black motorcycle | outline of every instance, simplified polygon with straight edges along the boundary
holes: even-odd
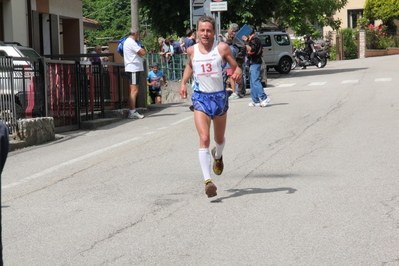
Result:
[[[323,68],[325,67],[327,63],[327,59],[331,58],[330,57],[329,53],[324,49],[317,49],[315,55],[315,61],[317,61],[317,63],[310,60],[310,55],[307,53],[301,48],[297,48],[296,50],[295,48],[293,54],[294,60],[291,67],[292,70],[296,68],[298,66],[302,67],[311,66],[316,66],[319,68]]]

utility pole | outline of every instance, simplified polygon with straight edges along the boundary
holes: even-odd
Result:
[[[139,18],[139,13],[138,0],[131,0],[131,14],[132,28],[140,29]]]
[[[141,71],[140,74],[139,93],[136,100],[136,108],[140,110],[140,108],[142,112],[146,112],[147,108],[147,85],[146,87],[147,81],[146,83],[147,75],[147,68],[146,61],[145,59],[143,63],[144,65],[144,71]],[[139,9],[138,0],[131,0],[131,16],[132,26],[130,27],[140,30],[139,13]]]

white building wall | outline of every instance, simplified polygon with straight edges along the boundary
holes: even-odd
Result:
[[[344,29],[349,27],[348,22],[348,11],[353,10],[363,10],[366,0],[349,0],[346,6],[342,9],[341,10],[336,12],[334,16],[334,19],[339,20],[337,19],[341,20],[341,29]],[[332,31],[332,27],[324,27],[323,29],[323,33],[325,36],[328,31]],[[382,23],[379,19],[374,23],[378,25]]]
[[[82,18],[82,0],[50,0],[49,3],[49,10],[51,14],[59,14],[57,15],[73,18]]]
[[[26,5],[26,0],[3,0],[3,6],[4,28],[4,41],[9,42],[13,41],[14,42],[18,42],[25,46],[29,45],[28,17]]]
[[[50,0],[49,5],[49,13],[59,15],[60,20],[64,19],[71,18],[79,19],[79,29],[80,49],[80,53],[84,53],[84,45],[83,38],[84,40],[83,29],[83,13],[82,0]],[[60,36],[60,46],[61,44],[60,50],[62,51],[64,50],[62,46],[63,42],[62,36]],[[62,32],[62,25],[60,25],[60,29]]]

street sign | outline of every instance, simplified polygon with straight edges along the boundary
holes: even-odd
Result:
[[[222,1],[220,2],[211,2],[210,5],[210,10],[211,12],[226,11],[228,10],[227,5],[227,1]]]

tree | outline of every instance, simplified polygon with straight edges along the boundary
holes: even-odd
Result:
[[[335,12],[340,10],[347,4],[348,0],[318,0],[317,4],[312,0],[287,0],[281,2],[275,10],[274,16],[278,24],[283,28],[287,28],[289,27],[293,29],[297,35],[301,35],[316,32],[316,24],[322,27],[329,26],[334,30],[338,30],[342,21],[338,20],[334,20],[333,16]]]
[[[399,1],[395,0],[367,0],[364,7],[364,16],[369,19],[379,19],[383,20],[394,19],[399,19]]]
[[[115,0],[83,0],[83,16],[98,21],[102,28],[95,30],[86,30],[84,33],[84,38],[89,41],[89,46],[100,45],[107,45],[107,42],[111,39],[96,39],[99,38],[110,38],[116,40],[120,39],[127,34],[131,24],[130,5],[130,0],[120,0],[115,2]]]
[[[170,0],[166,1],[146,0],[139,0],[140,14],[141,16],[146,18],[146,21],[150,26],[153,33],[164,37],[168,37],[176,33],[179,36],[184,36],[186,29],[189,28],[190,18],[190,5],[189,1],[185,0]]]
[[[274,18],[281,29],[285,29],[289,27],[293,28],[299,36],[307,33],[312,33],[316,30],[315,22],[320,26],[330,26],[334,29],[338,29],[340,22],[332,19],[332,15],[338,10],[342,9],[346,4],[348,0],[318,0],[316,5],[313,0],[228,0],[228,11],[221,12],[222,23],[221,28],[226,28],[233,22],[240,24],[238,25],[248,24],[260,27]],[[186,30],[190,24],[190,0],[170,0],[166,1],[150,0],[139,0],[141,30],[149,28],[152,34],[156,36],[168,37],[172,35],[184,36]],[[85,38],[92,41],[95,36],[120,38],[125,35],[130,25],[130,0],[83,0],[84,15],[99,22],[102,27],[101,30],[85,32]]]
[[[399,19],[399,0],[367,0],[364,7],[364,15],[367,19],[371,20],[375,20],[379,19],[383,21],[383,24],[387,26],[387,31],[392,34],[396,33],[396,26],[394,23],[394,19]]]

